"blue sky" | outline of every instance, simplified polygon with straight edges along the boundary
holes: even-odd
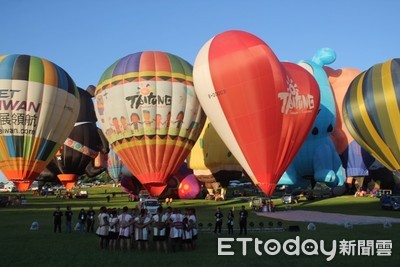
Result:
[[[85,88],[90,84],[96,85],[104,70],[118,59],[132,53],[148,50],[157,50],[175,54],[193,64],[197,54],[204,43],[217,34],[227,30],[237,29],[247,31],[256,35],[265,41],[282,61],[297,62],[304,59],[310,59],[319,48],[330,47],[336,51],[338,60],[330,66],[334,68],[354,67],[364,71],[375,64],[400,56],[398,16],[400,8],[400,0],[340,0],[332,1],[304,0],[300,1],[292,0],[171,0],[167,1],[155,0],[142,1],[134,0],[58,0],[5,0],[0,3],[1,10],[0,23],[2,27],[0,41],[0,54],[27,54],[45,58],[64,68],[71,76],[78,86]]]

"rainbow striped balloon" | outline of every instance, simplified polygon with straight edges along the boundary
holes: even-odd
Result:
[[[358,143],[378,160],[388,168],[392,170],[400,170],[400,114],[399,110],[400,102],[400,59],[392,59],[384,63],[375,65],[357,76],[350,85],[345,97],[343,104],[343,114],[346,125],[350,133]]]
[[[189,63],[177,56],[168,53],[156,51],[143,51],[126,56],[118,60],[105,71],[99,81],[95,94],[95,111],[102,129],[112,148],[127,167],[152,194],[161,193],[167,182],[168,177],[177,171],[189,153],[200,133],[205,121],[205,115],[202,110],[194,90],[192,72],[192,67]]]
[[[44,59],[27,55],[6,55],[0,57],[0,168],[8,180],[14,181],[20,191],[25,191],[34,180],[38,177],[67,137],[72,129],[79,113],[79,93],[71,77],[60,67]]]

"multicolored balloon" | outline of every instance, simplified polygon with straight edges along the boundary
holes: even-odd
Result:
[[[180,185],[183,179],[189,175],[193,174],[193,170],[192,170],[188,168],[186,163],[183,163],[181,167],[179,168],[178,172],[170,176],[167,180],[167,184],[165,188],[161,194],[160,193],[160,198],[175,198],[173,199],[179,198],[178,191]]]
[[[102,128],[112,148],[138,180],[154,195],[161,193],[161,187],[165,187],[169,176],[177,171],[189,153],[197,139],[204,124],[205,116],[201,108],[193,87],[192,66],[179,57],[168,53],[147,51],[129,55],[117,61],[106,70],[99,81],[95,94],[96,114]]]
[[[191,174],[191,175],[186,176],[181,182],[178,189],[179,198],[184,199],[192,199],[197,197],[201,191],[201,187],[195,175]]]
[[[0,125],[0,168],[9,181],[13,181],[20,191],[26,191],[31,183],[40,175],[71,131],[79,113],[79,92],[70,76],[61,68],[55,64],[45,59],[27,55],[5,55],[0,57],[0,115],[2,119]]]
[[[221,138],[252,180],[256,184],[268,195],[272,194],[279,179],[286,169],[297,152],[307,135],[318,111],[320,97],[317,82],[304,68],[292,63],[281,63],[266,43],[257,37],[249,33],[241,31],[227,31],[216,36],[206,43],[197,55],[194,67],[194,77],[195,89],[204,110]]]
[[[123,165],[122,161],[120,159],[117,154],[114,150],[110,149],[110,153],[109,151],[108,156],[107,164],[108,172],[110,176],[114,181],[118,181],[120,178],[121,173]]]
[[[350,133],[359,144],[391,171],[400,170],[400,114],[399,110],[400,102],[400,59],[392,59],[384,63],[375,65],[357,76],[350,85],[345,97],[343,105],[343,114],[345,123]]]

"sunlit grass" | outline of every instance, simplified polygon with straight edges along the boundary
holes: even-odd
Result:
[[[278,220],[260,217],[250,212],[249,221],[254,223],[254,228],[248,226],[249,232],[248,237],[264,240],[275,239],[282,241],[298,236],[303,240],[310,238],[317,240],[324,240],[329,243],[333,240],[370,240],[387,239],[393,241],[392,257],[343,256],[337,255],[332,262],[327,263],[324,255],[314,256],[286,256],[281,253],[276,256],[256,255],[253,247],[249,247],[247,256],[241,255],[241,244],[233,243],[232,248],[235,252],[235,256],[217,256],[217,236],[207,230],[207,224],[211,223],[214,228],[214,213],[217,207],[221,208],[225,216],[230,209],[234,209],[237,217],[241,206],[245,205],[249,211],[249,203],[236,199],[219,202],[199,199],[193,200],[174,200],[172,206],[182,209],[189,207],[195,207],[198,215],[198,222],[204,224],[197,243],[198,247],[195,251],[181,251],[166,255],[155,252],[154,244],[150,241],[151,251],[139,253],[136,249],[129,253],[103,251],[98,248],[98,238],[93,234],[81,234],[77,232],[57,234],[53,233],[52,214],[58,205],[64,212],[67,205],[71,206],[74,213],[75,223],[79,209],[93,206],[96,211],[103,205],[110,207],[121,208],[125,205],[132,209],[138,202],[128,202],[128,196],[121,193],[121,188],[89,188],[89,199],[58,199],[54,196],[42,197],[33,197],[31,192],[26,193],[27,204],[20,207],[12,207],[0,208],[0,228],[2,232],[0,239],[0,266],[120,266],[231,266],[321,266],[325,264],[335,266],[352,266],[365,264],[379,266],[395,266],[400,260],[400,239],[399,235],[400,225],[394,223],[392,228],[385,229],[382,225],[356,225],[352,230],[337,225],[317,224],[317,231],[306,231],[307,223],[281,221],[286,231],[281,232],[269,231],[277,226]],[[379,206],[379,200],[371,198],[338,197],[329,199],[317,200],[312,202],[303,200],[291,206],[292,209],[313,210],[349,214],[400,217],[400,212],[382,210]],[[38,221],[40,225],[40,231],[29,231],[32,221]],[[300,226],[300,232],[290,232],[286,230],[292,225]],[[277,210],[285,210],[284,205],[277,198]],[[234,237],[238,237],[238,222],[236,216]],[[254,230],[259,227],[260,222],[264,223],[263,230]],[[111,196],[110,203],[106,199],[107,194]],[[223,232],[222,237],[228,237],[227,233]],[[114,198],[112,192],[117,192]],[[271,221],[273,227],[268,226]],[[227,229],[224,223],[223,228]]]

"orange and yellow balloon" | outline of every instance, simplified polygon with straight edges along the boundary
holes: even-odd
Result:
[[[146,51],[129,55],[115,62],[103,74],[96,89],[95,98],[96,114],[102,129],[113,149],[131,172],[152,194],[160,194],[166,186],[168,177],[176,172],[182,164],[196,141],[204,124],[205,116],[201,108],[193,87],[192,66],[180,57],[165,52]]]

